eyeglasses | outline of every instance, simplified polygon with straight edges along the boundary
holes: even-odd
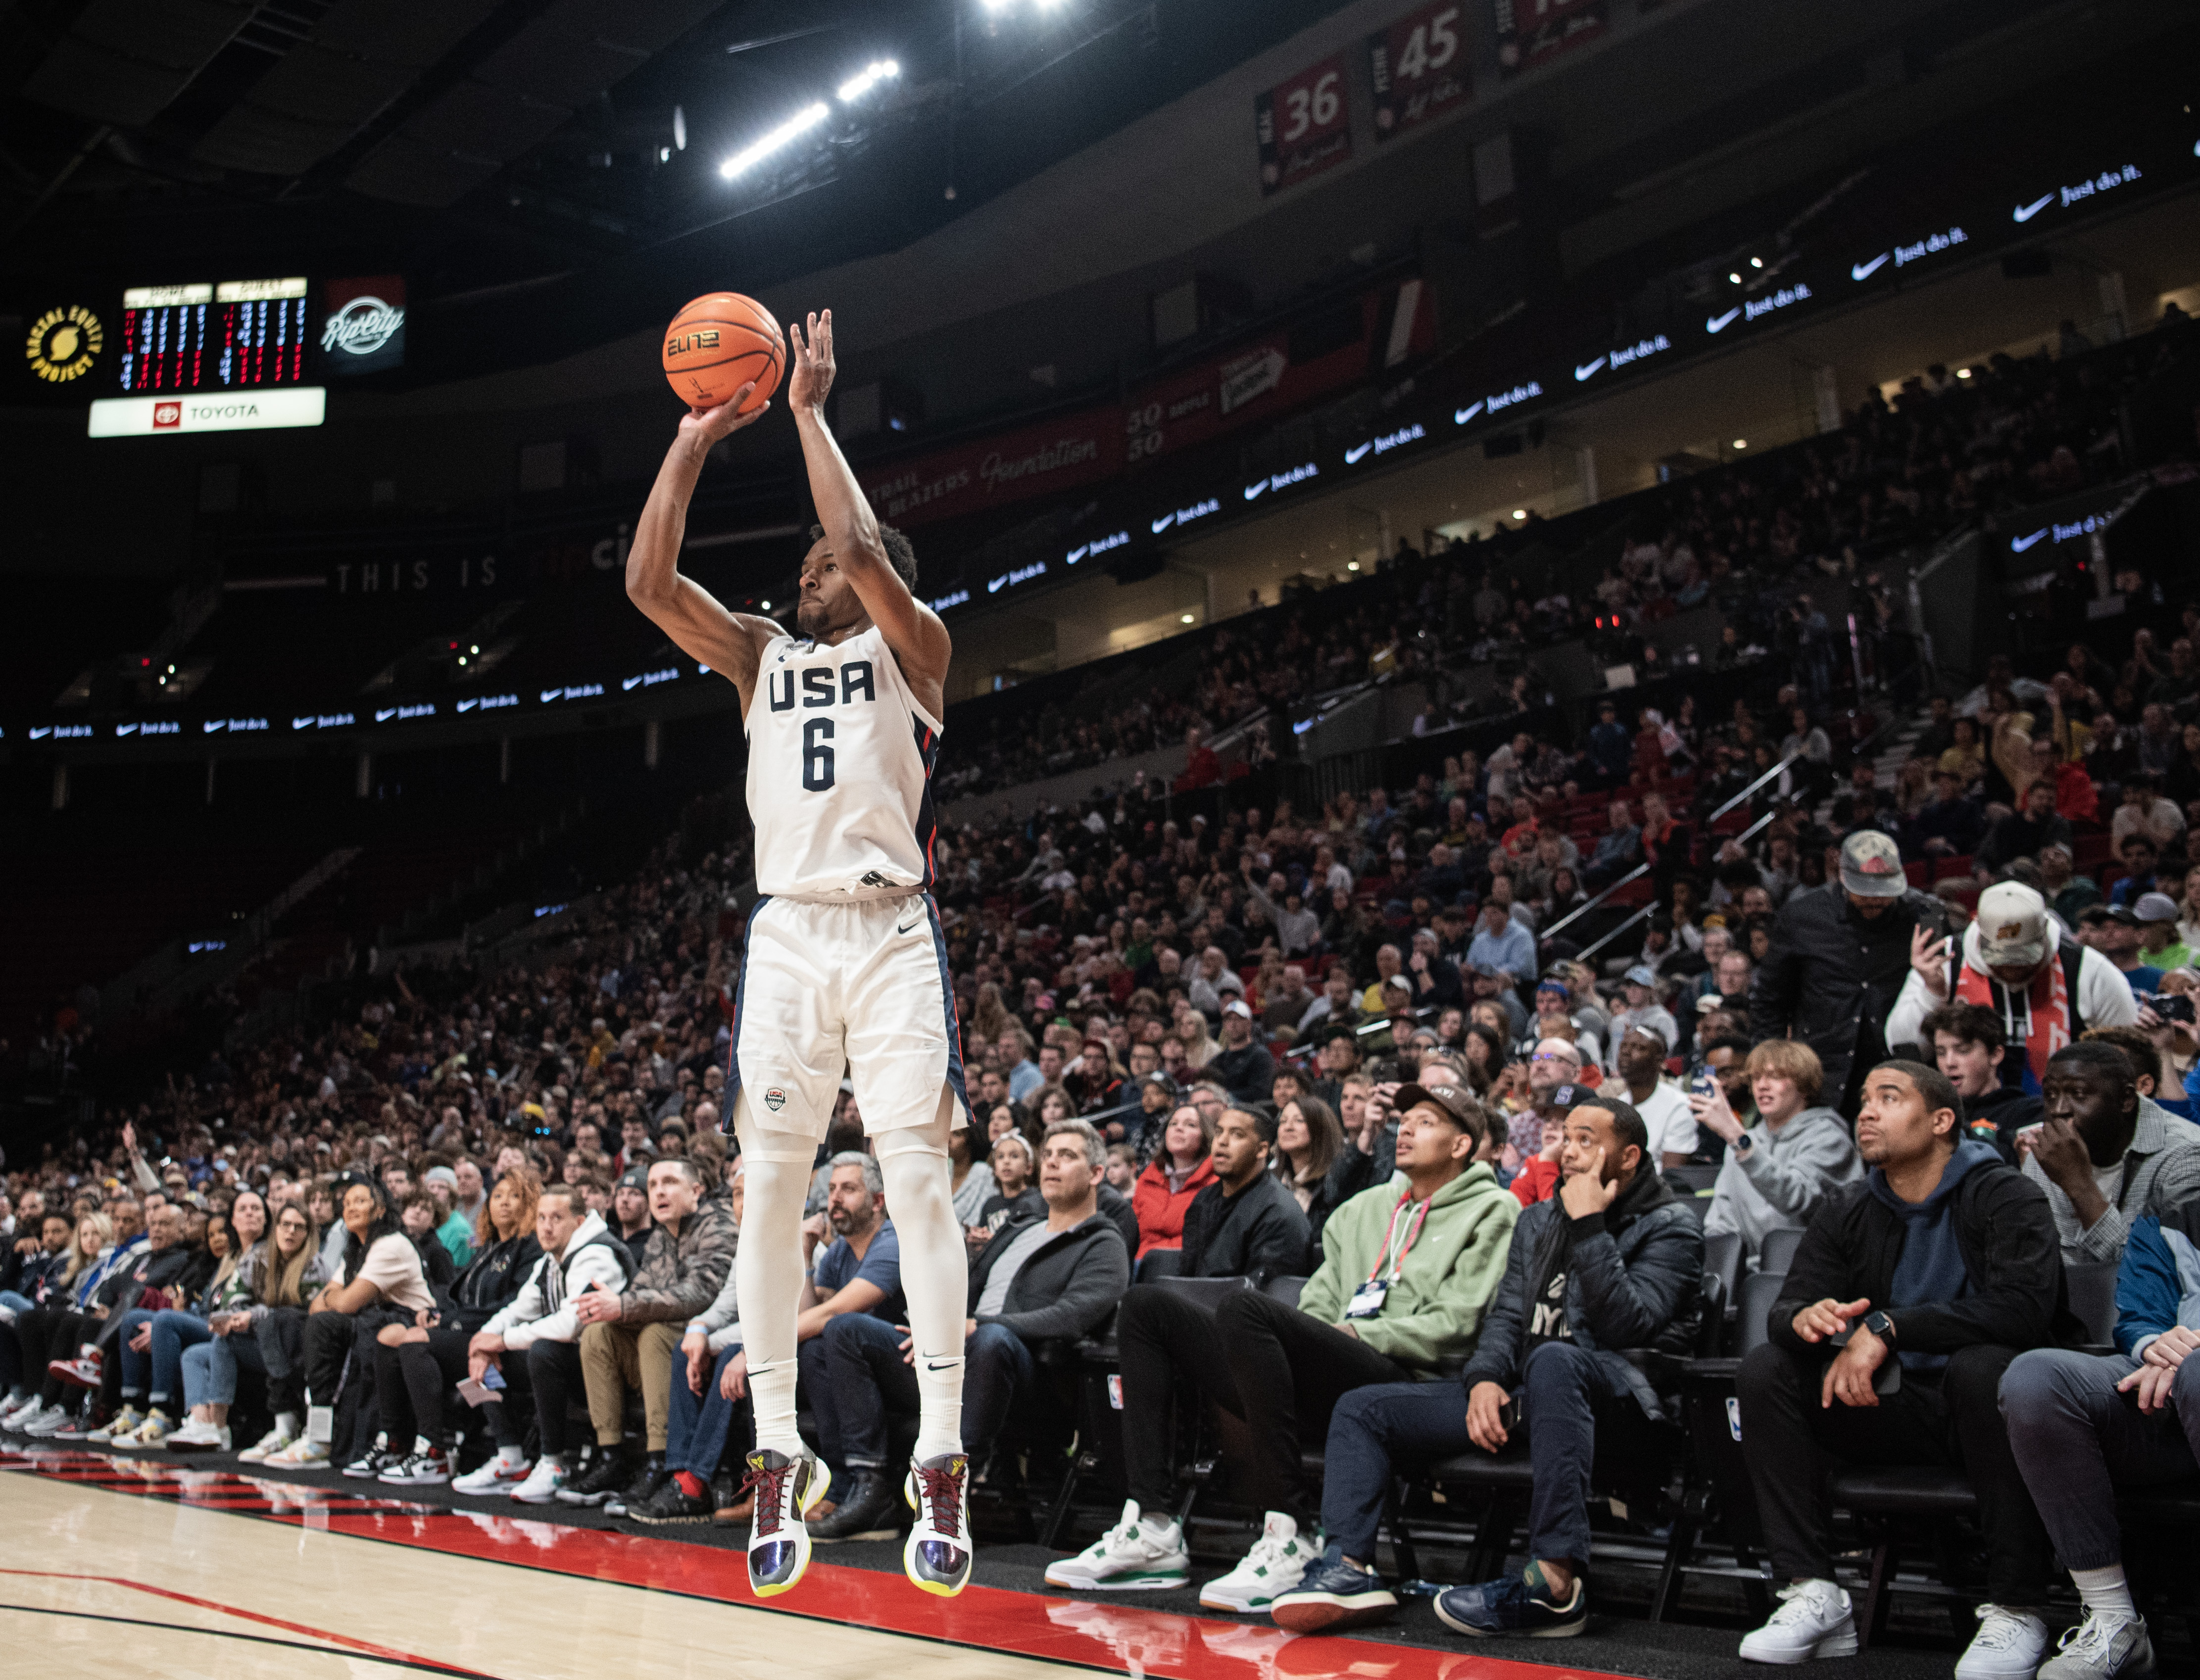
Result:
[[[1563,1062],[1571,1065],[1579,1065],[1578,1057],[1564,1055],[1555,1052],[1537,1052],[1530,1057],[1531,1062]]]

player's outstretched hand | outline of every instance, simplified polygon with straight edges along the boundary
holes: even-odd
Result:
[[[771,403],[766,401],[745,413],[739,412],[755,389],[753,381],[742,385],[728,401],[711,408],[693,407],[678,423],[681,442],[692,442],[705,451],[734,432],[755,423],[769,411]]]
[[[808,314],[806,343],[803,322],[789,322],[788,331],[790,351],[789,401],[798,409],[806,407],[821,412],[837,372],[832,314],[829,309]]]

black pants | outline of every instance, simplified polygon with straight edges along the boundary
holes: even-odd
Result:
[[[1249,1457],[1238,1486],[1245,1501],[1305,1520],[1313,1513],[1299,1487],[1302,1431],[1322,1438],[1338,1399],[1360,1386],[1408,1380],[1413,1373],[1337,1329],[1257,1291],[1232,1295],[1213,1312],[1159,1286],[1138,1286],[1126,1293],[1117,1319],[1124,1409],[1123,1436],[1129,1493],[1145,1510],[1166,1509],[1173,1487],[1167,1419],[1179,1375],[1246,1426]]]
[[[2044,1605],[2052,1562],[2049,1540],[2016,1462],[1998,1401],[1999,1382],[2016,1350],[1992,1346],[1968,1347],[1951,1356],[1935,1383],[1905,1372],[1902,1387],[1870,1408],[1820,1404],[1824,1354],[1798,1354],[1769,1343],[1746,1357],[1738,1380],[1741,1445],[1776,1575],[1791,1578],[1833,1578],[1825,1476],[1834,1465],[1955,1466],[1964,1472],[1975,1490],[1987,1554],[1989,1594],[1997,1605],[2035,1611]]]
[[[302,1307],[272,1307],[255,1323],[255,1334],[267,1374],[268,1404],[272,1412],[301,1416],[305,1408],[304,1328],[308,1317]]]
[[[586,1393],[578,1343],[541,1339],[530,1343],[524,1356],[527,1381],[533,1393],[538,1425],[540,1450],[545,1456],[561,1456],[567,1449],[567,1414],[570,1397]]]
[[[417,1435],[448,1449],[452,1439],[446,1421],[445,1398],[457,1382],[467,1375],[470,1333],[454,1327],[430,1329],[426,1343],[407,1343],[394,1348],[375,1342],[373,1361],[380,1424],[393,1449],[407,1450]]]

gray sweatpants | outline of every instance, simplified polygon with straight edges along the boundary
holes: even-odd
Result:
[[[2004,1373],[1998,1392],[2014,1455],[2057,1554],[2066,1570],[2102,1568],[2122,1561],[2115,1501],[2117,1489],[2171,1483],[2192,1477],[2200,1463],[2200,1355],[2191,1356],[2179,1367],[2168,1406],[2150,1414],[2141,1414],[2133,1396],[2117,1392],[2115,1384],[2140,1362],[2127,1355],[2093,1355],[2059,1349],[2039,1349],[2019,1355]]]

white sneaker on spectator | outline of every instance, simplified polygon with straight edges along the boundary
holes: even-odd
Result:
[[[1184,1586],[1188,1583],[1190,1561],[1180,1525],[1173,1519],[1157,1533],[1146,1528],[1136,1501],[1126,1501],[1120,1523],[1078,1555],[1056,1562],[1044,1572],[1047,1584],[1091,1590],[1119,1591],[1160,1590]]]
[[[2115,1680],[2152,1671],[2155,1659],[2144,1619],[2103,1616],[2088,1608],[2080,1625],[2063,1635],[2057,1651],[2039,1671],[2039,1680]]]
[[[279,1422],[250,1448],[246,1449],[238,1455],[240,1462],[260,1462],[271,1460],[293,1445],[296,1439],[295,1434]]]
[[[377,1479],[384,1484],[411,1486],[442,1485],[451,1480],[450,1465],[444,1449],[417,1437],[412,1452],[380,1470]]]
[[[1199,1599],[1202,1607],[1249,1614],[1267,1612],[1277,1596],[1296,1587],[1310,1566],[1319,1559],[1323,1548],[1300,1536],[1296,1520],[1284,1513],[1267,1513],[1262,1531],[1243,1560],[1228,1573],[1203,1585]]]
[[[168,1436],[166,1442],[167,1449],[178,1452],[214,1450],[225,1452],[231,1450],[231,1431],[226,1425],[219,1425],[200,1420],[189,1420]]]
[[[90,1432],[85,1438],[88,1443],[97,1444],[120,1444],[126,1447],[136,1444],[123,1438],[134,1434],[145,1420],[145,1414],[126,1403],[108,1424]]]
[[[1744,1660],[1780,1665],[1796,1665],[1819,1657],[1854,1655],[1858,1648],[1849,1595],[1831,1580],[1811,1580],[1793,1583],[1778,1592],[1783,1604],[1762,1627],[1744,1636],[1738,1653]]]
[[[19,1419],[26,1420],[38,1409],[40,1404],[36,1391],[0,1402],[0,1431],[15,1431]]]
[[[73,1414],[69,1409],[57,1403],[50,1406],[42,1406],[17,1425],[20,1432],[35,1438],[50,1438],[68,1423]]]
[[[2048,1634],[2045,1624],[2037,1615],[1988,1603],[1979,1606],[1975,1613],[1981,1626],[1954,1668],[1957,1680],[2033,1680],[2047,1653]]]
[[[331,1461],[326,1445],[307,1437],[300,1437],[278,1451],[268,1454],[263,1461],[270,1465],[285,1467],[324,1468]]]
[[[523,1481],[511,1490],[510,1496],[517,1501],[531,1504],[547,1504],[556,1501],[559,1490],[565,1483],[569,1473],[565,1466],[554,1459],[545,1457],[536,1462]]]
[[[531,1478],[530,1465],[525,1459],[506,1460],[500,1452],[474,1471],[454,1478],[450,1484],[453,1491],[472,1495],[490,1495],[515,1489]]]

